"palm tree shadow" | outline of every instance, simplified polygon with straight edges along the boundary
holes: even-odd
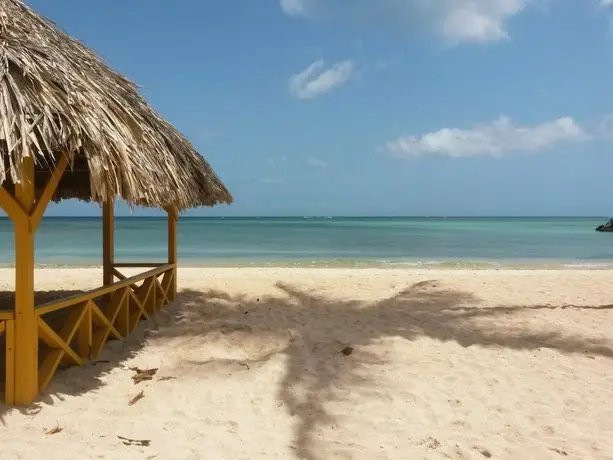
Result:
[[[334,416],[325,409],[327,404],[345,397],[347,392],[376,386],[374,367],[385,364],[385,359],[369,350],[372,345],[383,339],[397,337],[411,342],[424,337],[443,342],[453,341],[462,346],[499,347],[517,350],[548,348],[564,353],[586,353],[612,358],[613,352],[610,342],[577,335],[565,334],[555,330],[533,330],[519,329],[504,321],[504,317],[535,309],[558,308],[550,306],[485,307],[477,304],[479,300],[471,293],[443,288],[437,281],[427,281],[412,285],[390,298],[374,303],[329,298],[282,283],[277,283],[278,295],[256,298],[243,294],[233,295],[220,291],[182,291],[168,324],[159,330],[154,340],[161,340],[188,335],[205,335],[224,329],[228,331],[243,325],[254,340],[266,341],[273,337],[286,337],[285,343],[276,351],[288,358],[285,374],[278,390],[278,397],[289,413],[297,419],[292,448],[298,458],[310,460],[329,457],[318,452],[315,441],[318,431],[336,423]],[[270,353],[256,360],[272,357]]]

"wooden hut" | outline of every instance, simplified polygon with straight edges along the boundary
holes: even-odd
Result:
[[[28,404],[47,386],[60,364],[79,364],[96,356],[108,340],[124,338],[134,330],[141,319],[149,317],[174,298],[176,291],[176,225],[178,213],[187,208],[232,202],[232,197],[205,160],[181,134],[153,110],[137,92],[137,86],[105,65],[94,53],[18,0],[0,0],[0,205],[14,224],[15,242],[15,303],[0,309],[0,332],[4,356],[0,384],[6,404]],[[35,234],[49,202],[70,198],[101,203],[103,217],[103,285],[99,289],[42,305],[36,305],[34,275]],[[113,263],[113,203],[118,196],[132,205],[165,209],[168,214],[168,262],[162,265]],[[143,274],[127,278],[118,269],[127,265],[149,268]],[[55,314],[63,319],[59,324],[48,319]]]

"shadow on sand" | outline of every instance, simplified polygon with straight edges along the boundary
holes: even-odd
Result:
[[[233,295],[220,291],[203,292],[183,290],[167,311],[162,326],[149,340],[162,341],[178,337],[205,336],[215,333],[228,334],[241,330],[256,341],[269,342],[272,337],[284,337],[282,349],[239,362],[226,359],[216,365],[257,365],[280,353],[288,359],[284,378],[278,390],[278,397],[288,411],[297,418],[293,444],[297,458],[315,460],[322,457],[316,450],[314,439],[317,430],[335,422],[332,416],[325,410],[326,403],[354,388],[371,384],[368,369],[383,363],[382,358],[368,351],[368,346],[386,338],[399,338],[410,341],[424,337],[443,342],[452,341],[462,346],[500,347],[519,350],[549,348],[563,353],[597,355],[612,359],[613,349],[609,342],[588,337],[552,331],[517,329],[505,323],[505,317],[533,310],[582,309],[587,312],[613,310],[613,306],[555,306],[549,305],[484,307],[473,294],[444,288],[436,280],[417,283],[386,299],[371,303],[355,300],[332,299],[315,293],[302,291],[288,284],[277,283],[278,294],[259,298],[246,295]],[[33,405],[17,409],[29,415],[35,414],[47,404],[53,404],[66,396],[86,393],[103,386],[102,377],[135,355],[144,346],[143,330],[150,325],[145,321],[127,341],[113,344],[113,362],[102,361],[91,362],[69,372],[78,379],[78,384],[61,384],[62,372]],[[79,293],[65,291],[37,292],[37,304]],[[0,302],[4,305],[11,301],[12,293],[0,293]],[[9,408],[0,405],[0,420]]]
[[[313,440],[317,430],[335,422],[325,409],[325,404],[353,387],[369,385],[369,373],[365,369],[382,363],[381,358],[368,352],[366,347],[382,339],[395,337],[410,341],[424,337],[443,342],[453,341],[462,346],[500,347],[519,350],[549,348],[563,353],[597,355],[612,359],[613,351],[609,342],[588,337],[552,331],[518,329],[506,324],[505,317],[530,310],[544,310],[574,308],[601,310],[613,308],[609,306],[594,307],[556,306],[549,305],[486,307],[475,304],[479,301],[471,293],[445,289],[436,281],[425,281],[410,286],[392,297],[375,303],[331,299],[281,283],[277,284],[278,295],[258,298],[242,295],[232,295],[219,291],[200,292],[185,290],[170,311],[170,321],[156,333],[154,340],[217,333],[227,334],[237,330],[246,332],[253,340],[270,341],[271,337],[285,337],[285,348],[275,351],[287,357],[285,376],[278,390],[278,397],[288,411],[298,419],[293,444],[297,458],[312,460],[324,457],[316,452]],[[252,360],[249,365],[270,358],[270,353]],[[233,360],[224,360],[218,365],[231,365]]]
[[[62,384],[62,368],[71,367],[67,365],[61,365],[56,376],[46,390],[41,393],[33,404],[21,407],[10,407],[0,403],[0,424],[5,424],[4,415],[11,410],[17,410],[26,415],[35,415],[42,410],[45,405],[50,405],[63,400],[67,396],[77,396],[100,388],[104,385],[101,378],[115,368],[122,366],[123,362],[132,358],[143,346],[142,333],[147,326],[144,321],[135,332],[127,339],[123,341],[109,341],[98,360],[87,362],[77,370],[73,368],[71,372],[78,376],[78,384]],[[78,290],[55,290],[53,291],[38,291],[35,295],[35,304],[39,305],[86,292]],[[61,326],[71,309],[62,310],[45,315],[45,320],[56,331],[61,330]],[[0,291],[0,305],[4,307],[14,304],[14,292]],[[5,354],[0,352],[0,382],[5,382]],[[109,352],[109,347],[113,349],[113,361],[105,359],[105,353]],[[0,338],[0,350],[4,350],[5,344],[5,338],[2,334]],[[104,308],[103,302],[97,298],[96,303]],[[44,348],[40,347],[39,362]]]

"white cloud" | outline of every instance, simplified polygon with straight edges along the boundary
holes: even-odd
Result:
[[[600,1],[601,6],[607,7],[608,6],[613,6],[613,0],[600,0]],[[294,1],[299,3],[301,1],[299,0],[294,0]]]
[[[424,28],[437,34],[450,43],[499,41],[508,37],[505,27],[507,21],[522,12],[529,5],[543,0],[350,0],[280,0],[280,6],[287,15],[296,17],[342,19],[372,24],[387,28],[393,26],[406,30]],[[612,3],[613,0],[601,0],[604,4]]]
[[[401,157],[409,157],[425,155],[444,155],[454,157],[485,156],[501,156],[507,153],[534,152],[548,148],[558,143],[585,140],[591,137],[577,124],[573,118],[567,117],[560,118],[533,126],[516,126],[508,117],[502,116],[492,122],[477,125],[469,129],[447,128],[417,136],[411,135],[400,137],[384,145],[383,149]]]
[[[327,168],[328,164],[324,161],[315,157],[311,156],[307,158],[307,164],[312,167],[317,168]]]
[[[281,7],[286,14],[294,16],[304,14],[304,4],[303,0],[280,0]]]
[[[300,72],[293,75],[289,78],[288,85],[290,92],[296,97],[300,99],[310,99],[331,91],[331,90],[344,84],[351,78],[354,70],[354,66],[352,62],[347,60],[339,62],[324,70],[325,64],[323,60],[319,59]],[[295,2],[300,0],[291,0]]]

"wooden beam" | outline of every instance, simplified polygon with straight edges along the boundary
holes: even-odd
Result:
[[[91,301],[92,317],[93,321],[102,326],[102,331],[98,331],[93,335],[92,356],[96,358],[106,342],[110,334],[117,339],[121,339],[124,337],[115,327],[118,315],[126,309],[128,298],[128,289],[126,288],[114,292],[112,298],[111,302],[107,311],[103,313],[95,303]]]
[[[83,293],[76,294],[65,298],[39,305],[36,310],[38,315],[44,315],[51,312],[65,308],[68,306],[88,301],[90,299],[96,299],[101,297],[106,294],[112,293],[123,288],[127,288],[131,285],[153,276],[159,275],[170,270],[171,265],[165,265],[144,272],[113,284],[114,285],[99,288]]]
[[[175,206],[167,207],[168,219],[168,263],[174,265],[175,276],[171,279],[171,286],[169,290],[169,298],[171,301],[175,297],[177,290],[177,278],[176,274],[177,254],[177,230],[178,212]]]
[[[166,262],[142,262],[144,263],[136,262],[126,262],[124,263],[115,263],[114,262],[113,267],[118,268],[140,268],[157,267],[161,266],[166,265]]]
[[[53,195],[55,192],[68,164],[68,160],[67,155],[62,154],[57,164],[54,169],[50,178],[34,208],[30,213],[31,225],[36,232],[36,230]]]
[[[114,312],[115,316],[115,320],[113,324],[115,325],[116,329],[122,337],[127,337],[131,332],[129,327],[130,321],[130,306],[132,302],[132,298],[130,290],[126,288],[126,296],[118,311]]]
[[[27,219],[27,215],[25,211],[18,201],[3,187],[0,187],[0,206],[10,219],[15,223],[19,220]]]
[[[39,333],[41,338],[50,348],[63,350],[64,354],[68,356],[75,364],[79,365],[83,363],[83,361],[79,355],[62,339],[62,337],[49,326],[42,317],[38,317],[38,323]]]
[[[14,311],[12,310],[0,310],[0,321],[5,320],[13,320],[14,318]]]
[[[14,320],[6,320],[5,341],[5,351],[6,355],[5,370],[5,399],[4,403],[8,405],[13,405],[15,402],[14,398],[15,370],[15,357],[14,334]]]
[[[114,247],[114,203],[112,199],[106,201],[103,205],[103,286],[110,286],[113,282]]]
[[[176,275],[176,266],[173,266],[172,270],[165,272],[163,275],[161,287],[162,287],[162,292],[164,300],[164,304],[168,304],[172,300],[171,296],[170,289],[173,285],[173,279]]]
[[[48,353],[43,360],[40,371],[39,381],[38,383],[39,391],[43,391],[51,380],[64,355],[64,351],[60,349],[51,349]]]
[[[120,280],[124,280],[128,278],[119,271],[115,268],[114,267],[112,271],[114,276]]]
[[[85,314],[79,326],[77,340],[77,347],[79,356],[84,359],[91,359],[92,343],[93,336],[92,315],[91,300],[87,302]]]
[[[34,301],[34,256],[35,234],[29,218],[14,220],[15,244],[15,322],[14,332],[15,352],[15,369],[14,398],[15,404],[29,404],[34,400],[38,392],[38,327]],[[34,173],[34,163],[32,157],[25,157],[21,166],[22,181],[15,186],[15,199],[22,209],[32,209],[35,194]]]

